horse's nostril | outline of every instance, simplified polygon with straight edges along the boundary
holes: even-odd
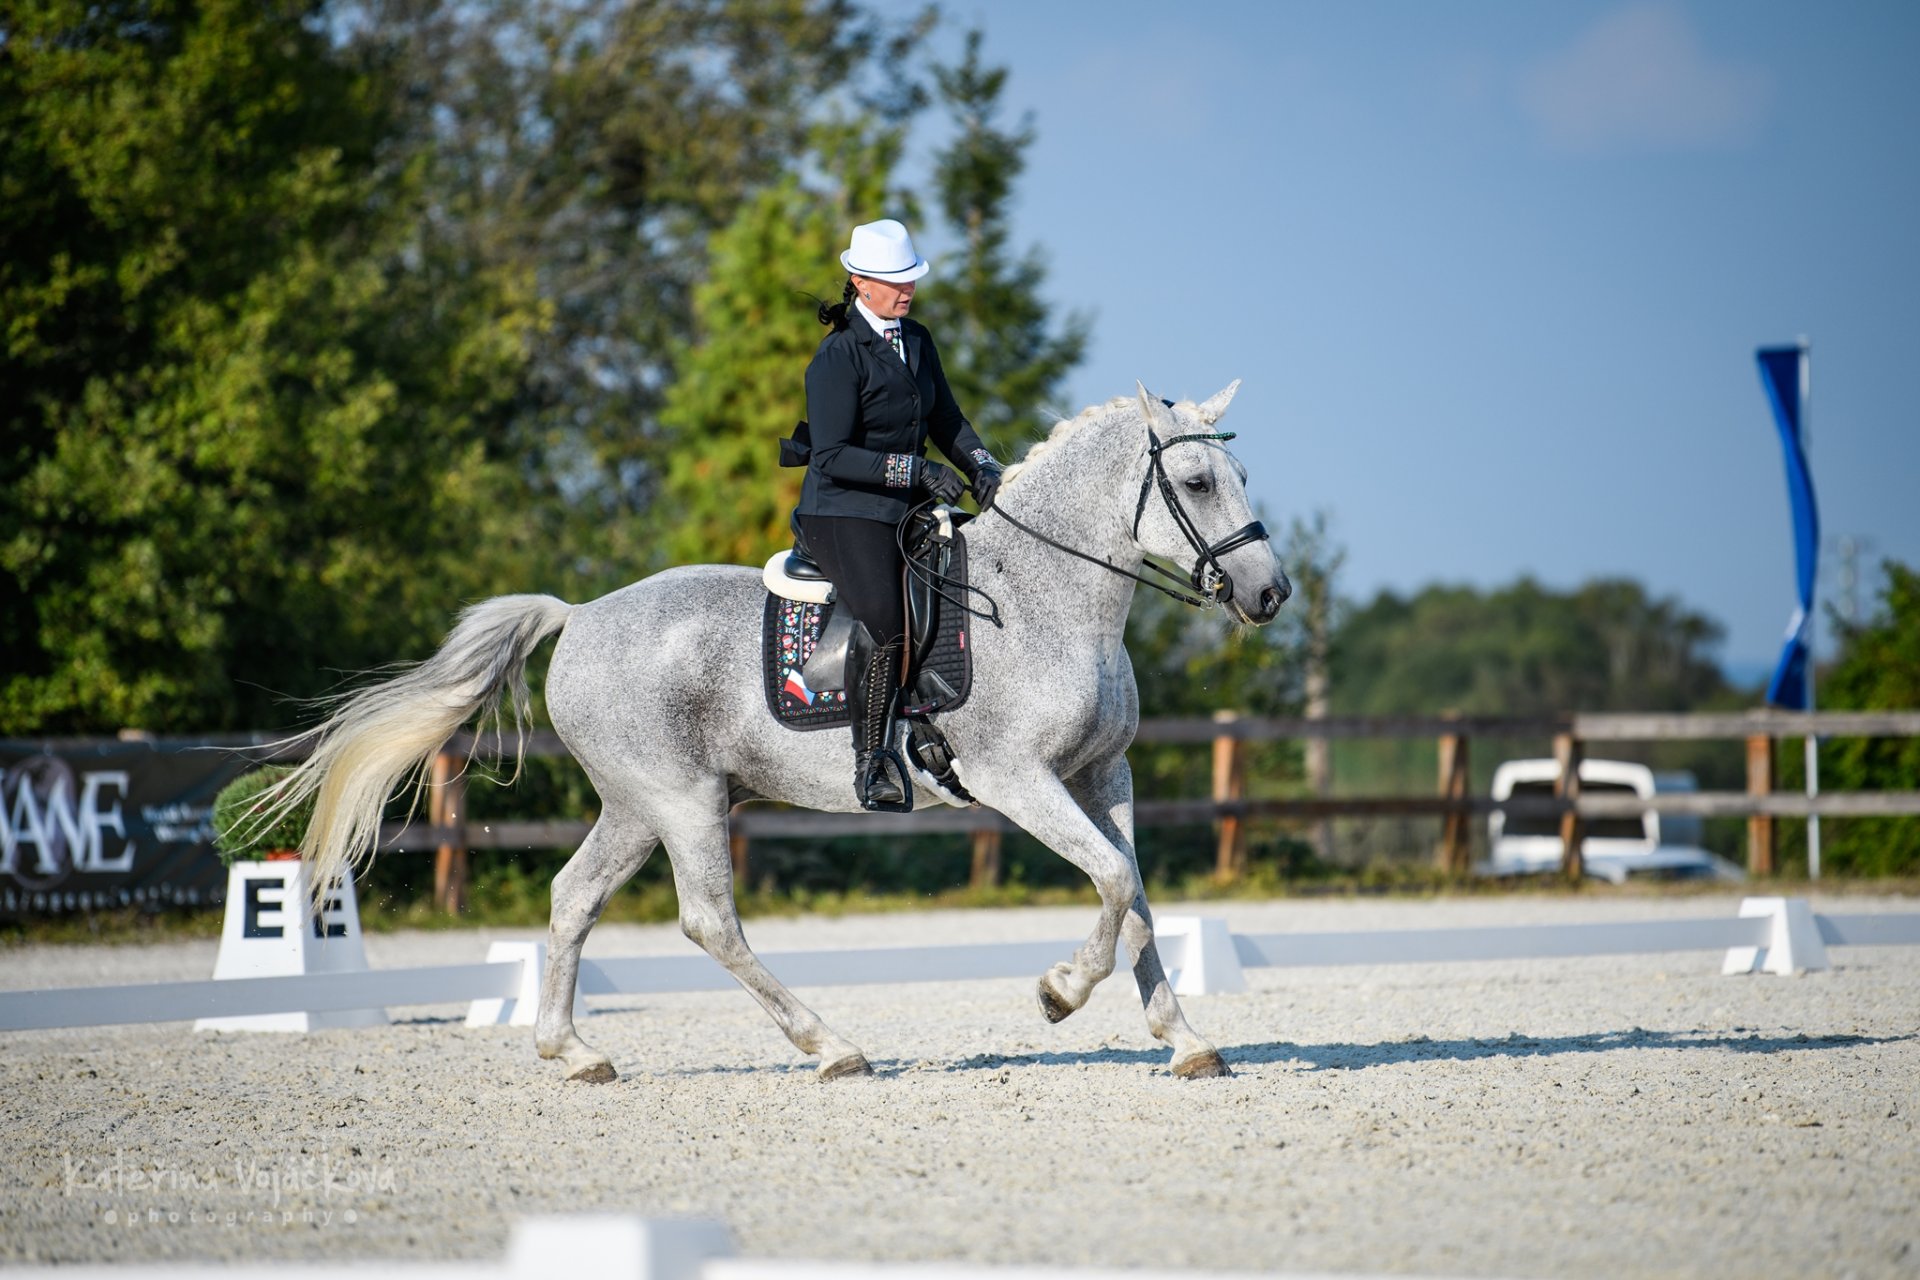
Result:
[[[1287,595],[1275,587],[1268,587],[1261,593],[1261,604],[1263,613],[1270,617],[1276,614],[1281,606],[1285,602]]]

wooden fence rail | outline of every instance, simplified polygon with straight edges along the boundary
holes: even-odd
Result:
[[[1495,812],[1559,819],[1565,874],[1580,876],[1582,823],[1591,819],[1637,816],[1645,811],[1748,820],[1748,868],[1756,875],[1773,874],[1777,818],[1920,816],[1920,791],[1805,794],[1775,792],[1772,763],[1777,739],[1806,736],[1920,736],[1920,712],[1761,712],[1741,713],[1600,713],[1550,717],[1409,716],[1324,718],[1216,716],[1151,720],[1141,723],[1137,742],[1208,744],[1212,749],[1213,789],[1205,799],[1143,800],[1135,806],[1138,827],[1215,824],[1218,840],[1216,868],[1222,879],[1237,876],[1246,868],[1246,824],[1253,819],[1308,821],[1339,817],[1435,817],[1443,821],[1435,862],[1450,874],[1468,871],[1471,819]],[[1438,743],[1439,786],[1433,795],[1247,798],[1247,744],[1284,739],[1430,739]],[[1002,838],[1015,827],[993,810],[934,808],[907,815],[825,813],[743,805],[730,818],[736,875],[747,875],[752,840],[778,837],[893,836],[962,833],[972,836],[972,880],[977,886],[998,882]],[[1746,791],[1667,793],[1648,798],[1580,793],[1577,766],[1592,742],[1743,739],[1748,763]],[[457,910],[468,848],[567,848],[583,839],[591,824],[578,821],[453,821],[465,793],[443,800],[438,789],[429,824],[388,828],[383,848],[436,851],[436,898]],[[1476,736],[1494,739],[1545,739],[1563,771],[1554,796],[1495,799],[1470,794],[1470,740]],[[512,740],[462,734],[449,743],[435,772],[437,787],[457,787],[462,759],[512,753]],[[565,755],[565,748],[550,730],[527,734],[524,748],[529,756]]]
[[[1713,817],[1880,817],[1920,815],[1920,791],[1905,792],[1829,793],[1811,798],[1794,792],[1755,797],[1743,792],[1670,793],[1647,798],[1619,795],[1586,795],[1570,801],[1546,797],[1514,797],[1503,801],[1484,796],[1360,796],[1317,798],[1146,800],[1135,803],[1137,827],[1199,825],[1227,818],[1308,820],[1329,817],[1413,817],[1482,816],[1498,811],[1529,817],[1563,817],[1571,811],[1583,819],[1637,816],[1646,811]],[[935,807],[909,814],[828,813],[797,809],[741,807],[730,816],[730,831],[748,838],[917,835],[1017,831],[1017,826],[993,810]],[[580,842],[593,824],[578,820],[489,821],[481,825],[387,824],[380,847],[387,851],[437,850],[447,845],[493,849],[563,848]]]
[[[1467,872],[1472,818],[1496,811],[1559,820],[1565,874],[1581,876],[1581,825],[1588,820],[1652,812],[1748,819],[1748,867],[1755,876],[1774,873],[1777,818],[1920,816],[1920,791],[1789,794],[1776,792],[1773,763],[1778,740],[1808,737],[1920,737],[1920,711],[1764,711],[1697,713],[1579,713],[1548,717],[1434,716],[1245,717],[1232,713],[1142,721],[1137,743],[1210,745],[1213,789],[1207,799],[1141,800],[1134,811],[1137,827],[1214,824],[1217,835],[1216,871],[1224,880],[1244,872],[1249,819],[1314,821],[1336,817],[1432,817],[1442,819],[1435,863],[1452,874]],[[567,848],[578,844],[592,826],[585,821],[468,820],[464,767],[471,757],[564,757],[568,750],[552,730],[534,730],[521,737],[463,732],[447,742],[432,769],[428,821],[383,829],[382,849],[435,851],[435,902],[456,912],[464,901],[469,849]],[[1431,739],[1438,746],[1439,778],[1434,795],[1247,798],[1247,744],[1294,739]],[[839,814],[742,805],[730,818],[736,876],[745,878],[754,838],[963,834],[972,836],[972,880],[977,886],[998,882],[1003,835],[1015,828],[993,810],[934,808],[908,815]],[[1743,792],[1666,793],[1649,798],[1581,794],[1577,766],[1591,743],[1743,740],[1748,780]],[[1499,800],[1470,794],[1470,741],[1474,738],[1541,741],[1563,767],[1554,795]],[[277,735],[256,733],[216,735],[169,743],[241,751],[263,761],[297,761],[305,748]],[[95,739],[47,740],[48,750],[93,744]]]
[[[1798,712],[1758,710],[1745,712],[1632,713],[1582,713],[1549,717],[1511,717],[1464,715],[1424,715],[1296,717],[1244,717],[1226,713],[1210,717],[1165,717],[1141,721],[1135,740],[1144,743],[1209,743],[1221,737],[1250,741],[1313,738],[1346,739],[1436,739],[1446,736],[1547,740],[1564,732],[1589,742],[1747,739],[1757,735],[1779,738],[1830,737],[1920,737],[1920,710]],[[165,739],[169,745],[241,750],[261,760],[290,761],[304,758],[305,747],[283,734],[253,732]],[[486,757],[512,753],[515,737],[491,732],[478,735],[462,730],[446,743],[447,752],[463,756],[476,749]],[[549,757],[569,754],[555,731],[534,728],[523,735],[528,757]],[[50,750],[98,745],[99,738],[53,738],[38,740]],[[129,732],[124,739],[147,736]]]

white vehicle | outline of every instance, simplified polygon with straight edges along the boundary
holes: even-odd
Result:
[[[1696,816],[1662,815],[1650,809],[1638,815],[1587,819],[1581,845],[1585,874],[1621,884],[1634,874],[1744,880],[1743,869],[1699,846],[1703,821]],[[1490,816],[1490,859],[1484,870],[1491,875],[1510,875],[1558,871],[1563,856],[1557,817],[1508,814],[1497,811]],[[1698,789],[1691,773],[1654,773],[1647,765],[1589,758],[1580,762],[1580,787],[1583,795],[1625,794],[1646,797],[1668,792],[1690,792]],[[1494,771],[1491,796],[1496,800],[1524,797],[1552,798],[1560,767],[1552,758],[1505,761]]]

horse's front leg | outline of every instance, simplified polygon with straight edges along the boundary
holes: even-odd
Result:
[[[1101,896],[1102,910],[1093,933],[1070,961],[1054,965],[1039,981],[1038,997],[1043,1013],[1050,1022],[1060,1022],[1085,1004],[1095,986],[1111,974],[1124,916],[1139,893],[1139,876],[1131,856],[1117,848],[1092,822],[1061,781],[1037,763],[1022,763],[1002,776],[979,778],[979,766],[967,772],[967,785],[982,800],[1088,875]]]
[[[1095,987],[1112,973],[1127,911],[1141,893],[1137,866],[1092,823],[1063,786],[1054,784],[1007,816],[1087,874],[1100,894],[1102,908],[1093,932],[1070,960],[1054,965],[1039,981],[1037,994],[1043,1014],[1051,1022],[1060,1022],[1085,1005]]]
[[[1121,936],[1133,960],[1133,970],[1151,1034],[1173,1049],[1172,1071],[1185,1079],[1230,1076],[1231,1072],[1215,1047],[1190,1027],[1171,987],[1157,949],[1151,913],[1139,879],[1133,833],[1133,797],[1130,768],[1123,754],[1087,769],[1067,782],[1068,790],[1089,819],[1134,868],[1135,897],[1121,923]]]
[[[1192,1033],[1179,1012],[1154,949],[1150,919],[1131,842],[1131,786],[1123,758],[1114,765],[1100,766],[1098,779],[1075,787],[1102,798],[1092,804],[1082,802],[1066,784],[1054,779],[1036,785],[1031,780],[1040,769],[1027,773],[1028,785],[1006,789],[989,788],[995,808],[1089,875],[1102,899],[1102,911],[1092,934],[1070,961],[1053,966],[1038,982],[1038,1000],[1048,1021],[1059,1022],[1085,1004],[1095,986],[1113,972],[1116,946],[1124,938],[1139,975],[1142,956],[1164,997],[1155,994],[1149,1004],[1162,1010],[1155,1034],[1175,1045],[1175,1069],[1184,1075],[1219,1075],[1227,1069],[1212,1046]],[[1116,795],[1126,829],[1124,842],[1114,839],[1119,830],[1111,815]],[[1103,808],[1109,812],[1104,827],[1091,811]]]

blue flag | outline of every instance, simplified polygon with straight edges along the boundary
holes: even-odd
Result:
[[[1807,707],[1808,665],[1819,542],[1818,515],[1801,432],[1803,351],[1800,347],[1764,348],[1756,352],[1761,377],[1772,406],[1784,456],[1787,485],[1793,520],[1798,604],[1789,622],[1787,638],[1765,696],[1769,704],[1798,710]]]

